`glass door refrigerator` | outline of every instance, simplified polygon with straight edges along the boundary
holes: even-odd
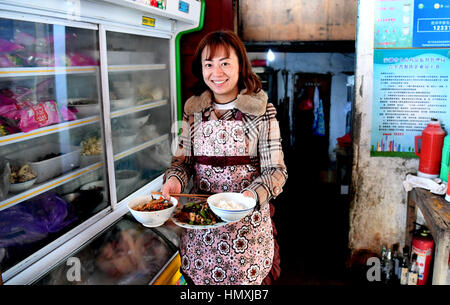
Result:
[[[144,227],[128,213],[127,202],[161,188],[163,171],[171,164],[171,144],[176,141],[181,104],[179,90],[179,37],[185,33],[202,29],[204,1],[190,0],[134,1],[120,0],[86,1],[32,0],[0,2],[0,178],[0,284],[160,284],[176,282],[178,267],[179,228],[168,225],[153,229]]]

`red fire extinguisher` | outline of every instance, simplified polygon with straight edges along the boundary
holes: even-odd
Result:
[[[430,122],[427,126],[422,132],[422,135],[418,136],[415,136],[415,153],[419,158],[419,163],[418,176],[422,177],[431,178],[435,178],[439,176],[440,170],[443,142],[444,142],[445,132],[441,127],[440,123],[438,119],[432,118]],[[419,144],[418,146],[419,139],[421,139],[420,154],[419,151]]]
[[[425,285],[429,274],[432,257],[434,244],[433,239],[429,231],[425,229],[421,229],[420,231],[413,236],[412,243],[412,253],[417,253],[417,263],[419,268],[419,272],[417,285]]]

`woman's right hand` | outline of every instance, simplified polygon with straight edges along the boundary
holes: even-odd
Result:
[[[173,176],[169,178],[161,188],[162,196],[168,200],[170,200],[171,195],[170,197],[169,193],[181,193],[181,184],[179,180],[174,176]]]

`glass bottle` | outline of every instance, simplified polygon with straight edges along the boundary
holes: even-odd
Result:
[[[402,260],[400,266],[400,285],[407,285],[408,283],[409,262],[409,247],[407,246],[406,245],[403,249],[403,253]]]
[[[398,283],[400,279],[400,268],[401,258],[398,251],[399,245],[400,244],[394,244],[393,247],[393,254],[392,256],[394,272],[393,280]]]
[[[385,261],[384,266],[384,280],[385,284],[391,284],[393,279],[394,273],[394,266],[391,254],[391,249],[388,249],[387,252]]]
[[[410,270],[408,274],[408,285],[417,285],[418,275],[417,255],[415,252],[412,257],[412,260]]]

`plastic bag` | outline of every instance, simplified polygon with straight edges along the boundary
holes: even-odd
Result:
[[[74,53],[72,52],[68,54],[69,59],[72,66],[94,66],[99,65],[99,62],[92,58],[86,55],[79,53]]]
[[[8,55],[0,54],[0,67],[14,67],[16,66],[14,62],[10,59],[13,59]]]
[[[3,53],[8,53],[16,51],[23,50],[24,48],[22,45],[5,40],[0,38],[0,52]]]
[[[65,228],[77,220],[73,213],[70,205],[56,194],[52,192],[48,192],[35,198],[26,201],[4,210],[0,211],[0,248],[4,247],[17,246],[23,245],[44,239],[48,234],[57,232]]]

